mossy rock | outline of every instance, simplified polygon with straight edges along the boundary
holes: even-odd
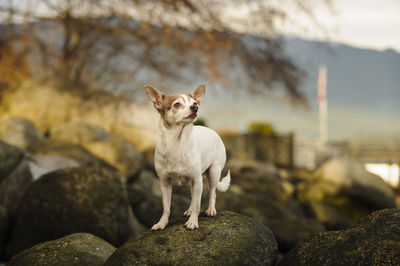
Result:
[[[0,182],[11,173],[24,157],[24,155],[23,151],[18,148],[1,141],[0,142]]]
[[[323,226],[315,220],[308,220],[305,219],[305,214],[301,205],[285,187],[285,181],[277,175],[265,170],[250,170],[239,175],[233,173],[231,186],[229,190],[223,193],[217,191],[216,205],[217,211],[222,210],[227,210],[236,212],[256,219],[269,227],[274,234],[278,242],[281,251],[285,251],[291,248],[300,240],[313,234],[324,230]],[[306,224],[312,221],[313,228]],[[287,229],[294,233],[287,233]]]
[[[319,168],[313,173],[313,177],[298,186],[298,197],[301,202],[310,205],[320,206],[320,208],[313,211],[318,218],[331,229],[341,229],[346,225],[354,223],[367,215],[373,211],[386,208],[395,208],[395,202],[393,189],[379,177],[367,171],[361,163],[352,160],[342,159],[333,159],[328,161]],[[324,220],[323,212],[331,216],[331,221]],[[335,212],[337,217],[332,216]]]
[[[102,266],[111,254],[115,251],[115,247],[103,240],[93,235],[85,233],[76,233],[62,238],[46,242],[36,245],[13,256],[7,265],[12,266],[20,266],[24,265],[35,266],[40,266],[44,265],[49,266],[71,266],[75,265],[80,266]]]
[[[7,144],[3,142],[0,142],[0,204],[5,207],[9,216],[13,217],[16,210],[30,184],[33,180],[29,167],[29,159],[25,156],[24,152],[16,147]]]
[[[116,172],[105,168],[91,167],[89,168],[68,168],[52,172],[43,176],[31,184],[17,212],[11,234],[11,240],[8,247],[8,254],[13,255],[36,244],[78,232],[87,232],[98,236],[116,246],[120,245],[143,229],[136,221],[131,210],[122,176]]]
[[[1,205],[0,206],[0,261],[6,260],[5,259],[5,255],[7,238],[8,234],[9,225],[9,221],[6,209]]]
[[[221,212],[215,218],[204,217],[200,217],[199,222],[200,227],[196,230],[187,230],[184,226],[185,219],[178,219],[174,221],[164,230],[154,232],[148,231],[135,238],[131,239],[116,251],[106,262],[104,266],[145,265],[274,265],[277,255],[277,246],[275,238],[271,231],[264,225],[254,219],[238,214],[230,212]]]
[[[317,234],[297,244],[295,248],[288,252],[279,265],[281,266],[292,265],[400,265],[400,210],[396,209],[383,209],[385,210],[376,211],[364,218],[358,223],[346,230],[328,232]]]

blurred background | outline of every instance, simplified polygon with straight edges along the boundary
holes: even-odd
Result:
[[[3,145],[12,145],[29,157],[29,171],[32,178],[15,188],[23,195],[29,183],[54,170],[68,167],[109,166],[123,175],[133,213],[142,227],[150,227],[161,215],[161,201],[153,161],[158,115],[144,93],[143,85],[148,84],[166,93],[189,93],[200,84],[206,84],[206,95],[202,103],[198,122],[219,132],[225,143],[229,160],[226,167],[232,170],[232,184],[230,192],[217,194],[217,210],[232,210],[255,218],[266,224],[277,237],[280,251],[284,253],[302,239],[316,232],[346,228],[374,210],[400,206],[399,185],[400,141],[400,3],[396,0],[379,1],[343,0],[305,1],[238,0],[230,1],[206,0],[87,0],[0,0],[0,137]],[[5,182],[7,175],[0,179],[0,197],[10,219],[14,217],[17,207],[10,207],[6,195],[14,193]],[[189,203],[187,190],[178,188],[172,206],[178,215]],[[2,158],[10,158],[8,146],[0,149]]]

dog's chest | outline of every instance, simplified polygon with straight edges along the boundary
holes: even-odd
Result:
[[[190,184],[193,182],[199,163],[200,158],[194,151],[181,149],[183,148],[178,145],[174,147],[169,147],[163,150],[163,147],[159,147],[156,149],[155,160],[155,165],[157,173],[161,178],[173,184],[180,185]]]

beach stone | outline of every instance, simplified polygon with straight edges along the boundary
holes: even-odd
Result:
[[[205,217],[200,217],[199,221],[200,229],[192,230],[187,230],[184,226],[185,219],[179,219],[174,221],[163,230],[154,232],[148,231],[136,237],[131,239],[118,249],[106,262],[104,266],[145,265],[274,265],[278,251],[275,238],[271,231],[264,225],[252,218],[231,212],[222,212],[213,218]]]
[[[38,244],[13,256],[7,264],[9,266],[20,266],[24,265],[35,266],[40,266],[44,265],[49,266],[102,266],[111,254],[115,251],[115,247],[103,240],[93,235],[86,233],[77,233],[54,240]]]

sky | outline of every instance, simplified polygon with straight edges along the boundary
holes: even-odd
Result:
[[[317,19],[327,31],[328,35],[323,33],[301,12],[297,11],[291,7],[290,0],[284,1],[271,0],[272,4],[275,1],[277,5],[287,5],[286,11],[290,13],[293,9],[291,16],[295,19],[292,23],[288,22],[278,26],[283,34],[288,34],[303,38],[317,40],[329,40],[334,42],[347,44],[356,47],[383,50],[388,49],[393,49],[400,52],[400,0],[330,0],[332,4],[332,10],[323,4],[324,1],[316,0],[307,0],[315,3],[313,10]],[[19,0],[15,3],[22,4],[28,4],[31,8],[37,0]],[[301,24],[307,28],[307,30],[301,29],[294,24]],[[0,0],[0,5],[6,4],[9,0]]]
[[[308,0],[315,3],[313,9],[317,19],[329,32],[328,36],[317,29],[313,23],[303,15],[290,6],[291,1],[279,1],[275,0],[278,5],[282,4],[287,5],[286,11],[293,9],[291,16],[295,18],[294,23],[309,26],[307,30],[302,30],[292,24],[285,22],[285,24],[280,26],[282,33],[293,35],[304,38],[318,40],[326,40],[327,36],[333,42],[343,43],[362,48],[379,49],[377,50],[393,49],[400,52],[400,0],[330,0],[332,4],[332,10],[323,4],[324,1],[316,0]],[[22,5],[27,3],[30,7],[38,0],[19,0],[15,2]],[[0,5],[5,5],[9,0],[0,0]]]
[[[381,50],[392,49],[400,52],[400,0],[332,0],[333,12],[321,4],[315,6],[314,12],[318,20],[329,32],[328,37],[331,41],[346,44],[357,47]],[[290,25],[282,25],[282,32],[304,38],[318,40],[322,40],[326,39],[326,35],[321,34],[321,31],[316,30],[315,27],[310,27],[310,31],[299,31]],[[299,17],[299,20],[305,24],[310,23],[305,18]]]

